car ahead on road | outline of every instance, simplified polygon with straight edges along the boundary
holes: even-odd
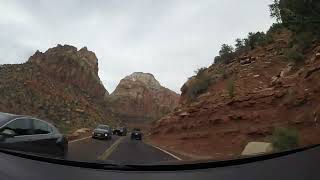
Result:
[[[135,127],[131,133],[131,139],[134,140],[142,140],[142,133],[140,129],[136,128]]]
[[[43,155],[43,154],[55,157],[59,157],[63,158],[67,155],[68,149],[68,142],[65,136],[59,132],[57,128],[51,124],[47,122],[33,117],[27,116],[10,114],[6,113],[0,113],[0,148],[8,149],[17,151],[21,151],[30,153]]]
[[[92,138],[102,139],[106,139],[111,140],[112,138],[112,128],[110,126],[106,125],[98,125],[97,128],[94,129],[92,133]]]
[[[119,128],[114,129],[113,134],[120,136],[126,136],[127,134],[127,128],[123,127],[119,127]]]

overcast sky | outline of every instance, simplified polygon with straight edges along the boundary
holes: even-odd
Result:
[[[58,1],[50,0],[0,0],[0,64],[25,62],[36,50],[44,51],[58,44],[69,44],[79,48],[86,46],[90,50],[95,52],[99,60],[99,74],[101,79],[109,92],[113,91],[121,79],[133,72],[148,72],[153,74],[162,85],[180,93],[180,88],[187,79],[194,74],[195,70],[201,67],[210,65],[217,54],[222,43],[234,44],[234,40],[239,37],[243,39],[249,31],[266,31],[274,21],[269,17],[268,6],[272,0],[142,0],[62,0]]]

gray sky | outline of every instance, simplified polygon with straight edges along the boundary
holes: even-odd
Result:
[[[269,16],[268,5],[272,0],[136,0],[62,0],[58,1],[48,0],[0,0],[0,64],[9,63],[19,63],[24,62],[38,49],[43,52],[47,49],[58,44],[69,44],[79,48],[86,46],[90,50],[95,52],[99,60],[99,74],[101,79],[109,92],[113,91],[121,79],[133,72],[148,72],[154,74],[162,85],[180,93],[180,88],[187,79],[194,74],[195,70],[201,67],[210,65],[217,54],[222,43],[234,44],[234,40],[239,37],[243,39],[249,31],[266,31],[274,21]]]

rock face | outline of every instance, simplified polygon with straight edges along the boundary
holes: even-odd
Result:
[[[114,113],[118,115],[123,121],[136,120],[147,120],[158,119],[163,116],[171,112],[175,108],[178,103],[179,95],[172,91],[168,89],[161,86],[159,82],[155,79],[153,75],[148,73],[136,72],[122,79],[117,87],[114,92],[110,95],[109,99],[110,105]]]
[[[49,120],[56,124],[62,131],[67,131],[75,128],[88,127],[93,126],[98,123],[113,123],[112,118],[108,110],[108,106],[104,100],[105,94],[108,94],[104,87],[100,82],[98,75],[98,61],[94,53],[84,48],[77,51],[77,48],[67,45],[59,46],[50,49],[43,53],[37,51],[27,62],[22,64],[0,65],[0,111],[17,114],[23,114],[35,116],[45,120]]]
[[[37,51],[34,55],[29,58],[28,62],[35,64],[46,70],[47,73],[58,80],[78,87],[89,94],[90,96],[97,97],[101,97],[108,94],[108,93],[100,81],[98,74],[98,60],[96,56],[92,51],[88,51],[86,47],[83,48],[78,51],[76,47],[71,46],[67,45],[58,45],[57,47],[51,48],[44,53]]]
[[[278,34],[276,38],[284,40],[280,48],[277,42],[250,51],[238,57],[236,61],[229,64],[213,64],[204,71],[206,79],[210,80],[210,85],[199,95],[190,102],[189,95],[193,93],[195,77],[190,78],[183,87],[179,105],[173,112],[156,122],[151,131],[151,140],[156,144],[173,151],[213,158],[228,158],[240,155],[247,142],[258,141],[265,141],[272,133],[275,127],[293,127],[299,130],[300,146],[320,143],[320,128],[319,124],[320,106],[320,63],[317,53],[320,53],[320,43],[315,43],[312,48],[305,52],[305,64],[299,67],[291,68],[287,58],[281,54],[289,45],[290,34],[285,31]],[[233,96],[230,95],[230,83],[234,89]],[[247,63],[243,63],[241,59],[254,59]]]

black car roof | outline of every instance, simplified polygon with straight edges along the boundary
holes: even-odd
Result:
[[[8,122],[14,119],[22,117],[29,118],[33,118],[37,119],[37,118],[25,115],[20,115],[12,114],[8,113],[0,112],[0,127],[7,123]],[[46,122],[51,125],[53,126],[53,123],[50,121],[46,120],[45,122]],[[44,121],[43,119],[42,121]]]
[[[102,124],[100,124],[96,127],[105,127],[110,128],[110,126]]]
[[[13,119],[21,117],[25,117],[21,115],[18,115],[7,113],[0,112],[0,126],[1,126],[10,121]]]

